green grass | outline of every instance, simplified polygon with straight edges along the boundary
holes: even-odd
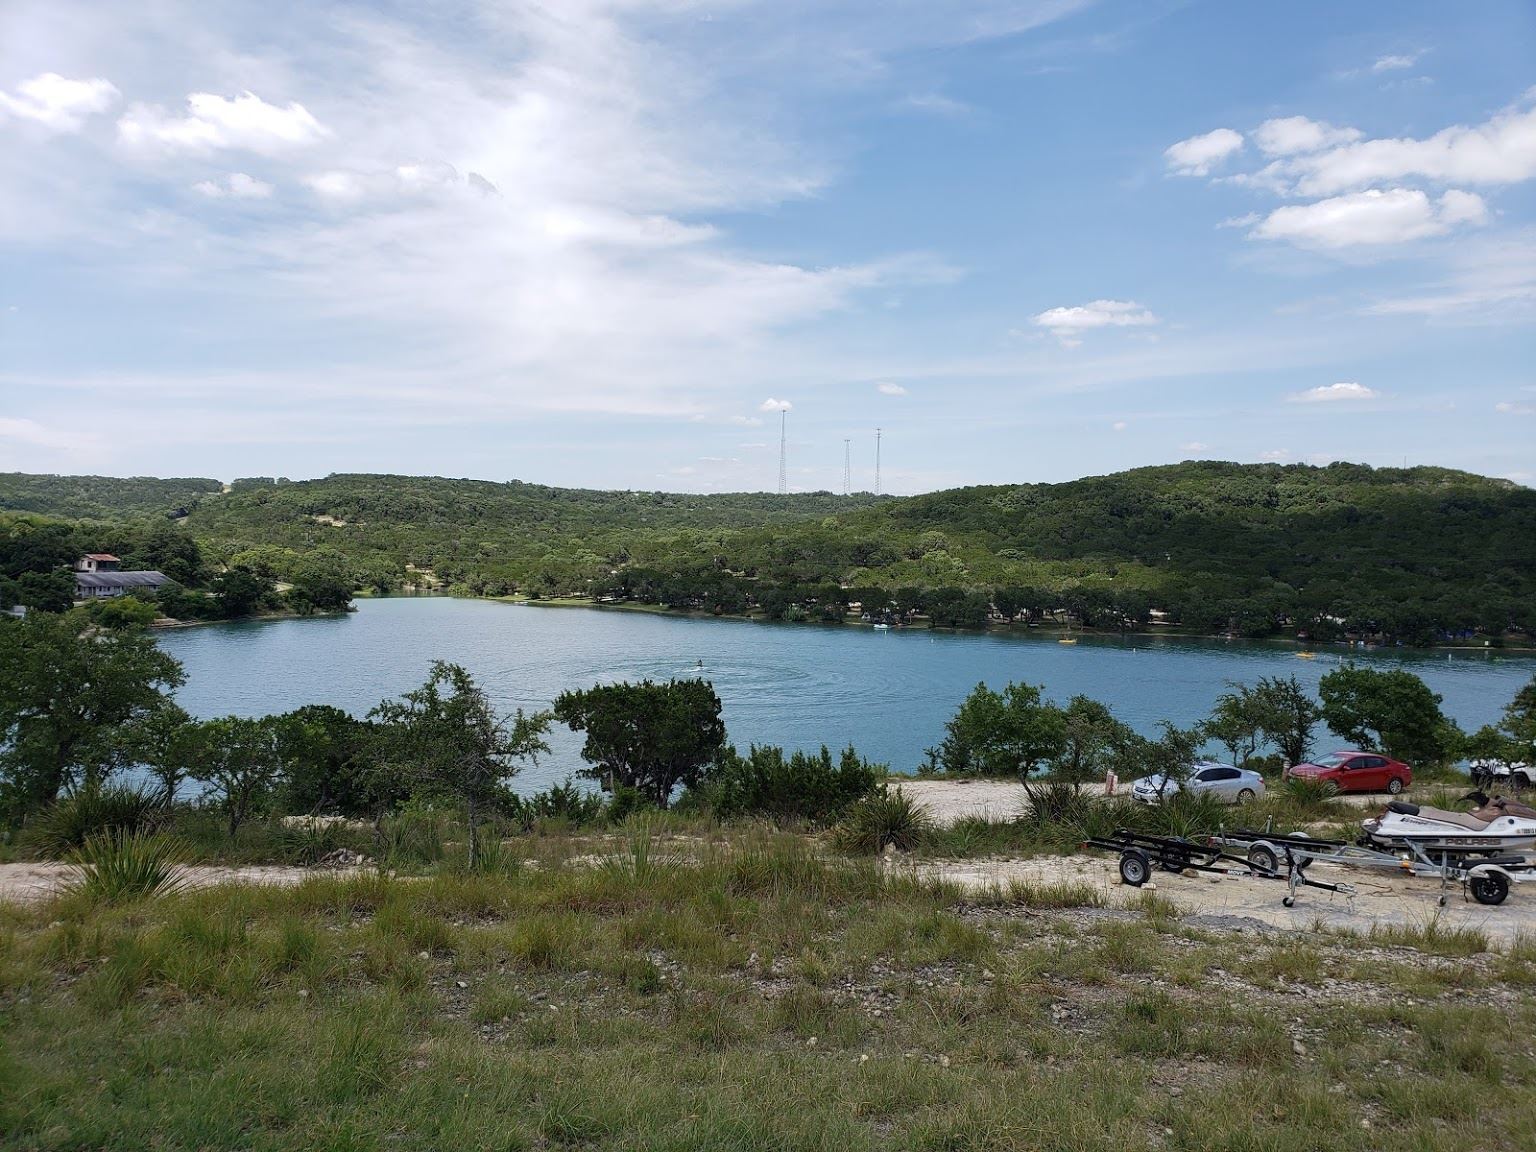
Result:
[[[1535,951],[1526,940],[1499,957],[1474,957],[1475,984],[1430,974],[1407,985],[1402,964],[1358,964],[1359,942],[1326,935],[1273,943],[1187,931],[1163,909],[1102,910],[1092,889],[1019,885],[976,900],[856,858],[824,853],[804,838],[749,829],[686,846],[641,825],[583,845],[530,841],[528,866],[476,874],[447,866],[421,878],[318,875],[295,888],[223,887],[113,905],[70,899],[0,910],[0,1145],[7,1148],[324,1149],[888,1149],[1341,1150],[1362,1147],[1359,1119],[1372,1119],[1371,1148],[1520,1150],[1536,1127]],[[1324,991],[1327,976],[1351,982],[1349,997]]]

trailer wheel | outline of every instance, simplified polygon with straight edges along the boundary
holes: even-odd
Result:
[[[1273,874],[1279,872],[1279,860],[1274,850],[1267,845],[1257,844],[1250,847],[1247,857],[1250,864],[1257,870]]]
[[[1159,865],[1164,871],[1176,874],[1182,872],[1191,865],[1191,856],[1186,852],[1171,850],[1159,860]]]
[[[1470,877],[1469,886],[1473,899],[1480,904],[1493,906],[1501,904],[1507,896],[1509,889],[1509,880],[1503,875],[1496,872],[1489,872]]]
[[[1131,848],[1122,853],[1119,863],[1119,871],[1123,884],[1134,887],[1140,887],[1146,883],[1151,874],[1151,864],[1149,854],[1140,848]]]
[[[1284,907],[1289,908],[1293,907],[1295,903],[1295,898],[1288,895],[1282,898],[1282,903]]]

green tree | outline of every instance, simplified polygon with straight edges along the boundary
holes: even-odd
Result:
[[[280,727],[275,717],[250,718],[230,716],[199,723],[183,749],[191,754],[190,777],[206,785],[208,794],[218,799],[225,812],[229,837],[234,838],[240,826],[267,804],[281,781],[283,764],[279,746]]]
[[[1365,748],[1378,748],[1393,757],[1414,763],[1440,763],[1452,757],[1458,745],[1459,734],[1440,709],[1441,697],[1431,691],[1419,677],[1400,669],[1382,671],[1349,664],[1326,674],[1319,684],[1323,720],[1340,738]]]
[[[376,735],[372,724],[329,705],[308,705],[277,717],[279,750],[284,766],[284,784],[280,802],[281,810],[291,813],[335,812],[354,816],[369,811],[375,798],[369,786],[375,762]]]
[[[72,572],[65,570],[23,572],[17,579],[18,602],[38,612],[61,613],[69,611],[72,606],[75,592],[75,580]]]
[[[1041,701],[1041,688],[1031,685],[1010,683],[1000,695],[981,683],[969,695],[946,726],[946,735],[940,749],[940,758],[946,773],[994,776],[1026,776],[1039,765],[1062,754],[1066,738],[1065,723],[1061,708]]]
[[[726,730],[720,717],[721,703],[710,682],[699,678],[658,684],[649,680],[636,684],[626,682],[561,693],[553,705],[554,716],[573,730],[586,733],[582,756],[592,767],[585,772],[611,790],[623,787],[636,789],[655,804],[665,809],[676,786],[695,787],[708,766],[716,762],[725,748]]]
[[[249,568],[237,566],[221,574],[214,582],[214,590],[224,618],[236,618],[250,615],[260,608],[273,591],[272,581]]]
[[[184,681],[180,663],[160,650],[144,630],[102,630],[92,626],[85,612],[77,610],[62,614],[35,613],[20,621],[0,621],[0,792],[14,817],[54,801],[65,787],[102,781],[134,760],[143,726],[173,704],[168,693]]]
[[[1102,777],[1108,769],[1119,762],[1121,750],[1133,736],[1131,729],[1115,717],[1105,704],[1082,695],[1073,697],[1062,711],[1063,743],[1052,764],[1053,775],[1070,782],[1080,783]]]
[[[1321,717],[1321,709],[1293,674],[1288,677],[1264,677],[1249,693],[1250,704],[1264,738],[1279,749],[1287,765],[1304,762],[1311,748],[1313,733]]]
[[[1196,756],[1203,738],[1199,728],[1182,729],[1164,720],[1160,725],[1161,733],[1158,739],[1150,740],[1136,736],[1126,752],[1142,769],[1145,775],[1158,777],[1161,781],[1159,795],[1160,799],[1184,787],[1194,769]]]
[[[537,762],[537,756],[549,750],[544,738],[551,718],[545,712],[528,716],[519,708],[510,722],[501,716],[464,667],[442,661],[433,661],[425,684],[396,701],[382,701],[369,715],[391,730],[386,737],[393,756],[378,769],[403,781],[414,780],[455,797],[466,806],[470,867],[479,865],[478,827],[481,810],[495,799],[504,785],[519,769],[519,761]]]
[[[1235,691],[1220,696],[1211,714],[1200,726],[1200,731],[1206,738],[1215,740],[1227,749],[1233,762],[1239,767],[1245,767],[1265,737],[1264,728],[1264,706],[1259,694],[1243,685],[1235,685]]]

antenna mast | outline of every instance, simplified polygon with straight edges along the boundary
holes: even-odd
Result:
[[[781,439],[778,484],[778,493],[782,495],[787,494],[787,409],[781,409]]]
[[[845,496],[851,495],[851,440],[845,437],[845,460],[843,476],[844,492]]]
[[[881,451],[882,429],[876,428],[876,452],[875,471],[874,494],[878,496],[881,492]]]

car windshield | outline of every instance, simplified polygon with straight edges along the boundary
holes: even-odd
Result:
[[[1318,766],[1326,768],[1332,768],[1341,766],[1349,760],[1352,754],[1346,753],[1333,753],[1321,757],[1314,761]]]

